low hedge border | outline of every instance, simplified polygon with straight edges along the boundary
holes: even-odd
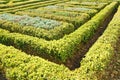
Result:
[[[0,4],[6,4],[8,2],[4,1],[0,1]]]
[[[104,70],[110,62],[110,61],[115,53],[115,51],[114,47],[116,46],[118,39],[120,36],[120,31],[119,33],[120,27],[119,28],[120,23],[120,19],[119,21],[120,13],[120,6],[117,12],[112,20],[103,34],[96,42],[87,53],[85,58],[83,59],[81,63],[81,67],[77,69],[74,71],[70,71],[69,69],[62,65],[58,65],[54,63],[48,61],[38,57],[28,55],[12,47],[7,47],[1,44],[0,45],[0,70],[5,73],[6,78],[10,80],[30,80],[28,79],[37,80],[60,80],[58,79],[63,80],[98,80],[100,79],[96,76],[99,72],[104,71]],[[9,32],[4,31],[7,33]]]
[[[73,1],[71,2],[72,1],[64,3],[57,4],[55,4],[59,6],[63,6],[76,7],[74,6],[78,7],[76,6],[87,8],[101,10],[102,9],[107,5],[109,4],[107,3],[98,3],[94,4],[94,2],[91,6],[90,4],[87,5],[83,3],[83,4],[79,2],[75,1],[74,3]]]
[[[101,7],[110,3],[111,2],[95,2],[97,3],[93,2],[94,3],[90,2],[86,3],[87,2],[84,2],[80,3],[80,5],[85,6],[92,6],[95,5],[95,6],[99,5],[97,6],[103,8]]]
[[[21,11],[14,13],[20,15],[26,14],[33,17],[38,16],[45,18],[52,19],[56,20],[63,21],[71,23],[76,27],[74,28],[77,28],[90,19],[90,16],[88,14],[84,13],[80,13],[68,12],[70,13],[74,15],[74,14],[78,14],[78,16],[76,17],[69,17],[68,15],[68,17],[60,15],[56,15],[53,13],[58,12],[63,12],[63,13],[68,11],[51,10],[45,10],[51,13],[45,13],[47,12],[43,13],[40,13],[38,12],[43,10],[37,10],[37,12],[31,11]],[[45,11],[44,9],[43,11]]]
[[[80,69],[75,71],[79,73],[80,72],[82,73],[79,75],[85,75],[81,77],[83,77],[83,79],[84,79],[88,77],[88,79],[86,80],[97,80],[97,77],[98,79],[100,75],[99,74],[99,73],[104,72],[105,68],[107,68],[108,65],[112,59],[113,56],[116,52],[116,46],[120,44],[117,44],[118,41],[120,36],[120,18],[119,20],[120,16],[120,5],[118,9],[118,10],[114,16],[112,20],[109,24],[107,28],[101,37],[99,37],[99,38],[95,43],[90,49],[85,56],[86,57],[82,60]],[[94,75],[95,77],[92,76]],[[77,76],[80,77],[82,76]]]
[[[90,6],[78,5],[68,5],[68,7],[79,7],[86,8],[99,10],[103,9],[106,5],[102,5],[94,6]],[[65,6],[66,6],[66,5],[65,4]]]
[[[9,80],[56,80],[61,79],[63,80],[66,76],[66,79],[69,79],[70,77],[70,73],[69,69],[62,65],[58,65],[54,63],[48,61],[38,57],[27,55],[27,54],[16,49],[12,47],[8,47],[1,44],[0,45],[0,70],[5,74],[5,78]]]
[[[0,5],[0,8],[3,9],[12,7],[16,7],[22,5],[26,5],[27,4],[41,2],[38,0],[34,0],[36,1],[27,1],[16,3],[15,3],[11,5],[6,5],[8,4],[4,5]],[[47,1],[44,2],[51,2],[49,1],[45,0]]]
[[[65,62],[66,60],[67,59],[73,55],[73,53],[77,46],[78,45],[89,40],[90,37],[94,34],[95,30],[99,27],[100,23],[104,21],[106,17],[108,17],[114,10],[115,9],[117,8],[118,3],[116,2],[112,2],[111,4],[107,6],[96,15],[89,21],[85,24],[83,25],[75,31],[72,33],[68,35],[67,35],[61,39],[57,40],[49,41],[43,40],[45,39],[40,39],[30,36],[20,34],[16,33],[9,33],[9,32],[4,34],[3,30],[1,29],[0,28],[0,32],[2,31],[2,33],[0,33],[0,38],[0,42],[8,45],[14,45],[14,46],[27,52],[28,51],[32,53],[30,54],[34,54],[42,56],[45,55],[49,55],[47,56],[55,58],[55,60],[58,60],[62,62]]]
[[[23,3],[22,1],[23,4],[22,4],[18,6],[13,6],[11,5],[10,7],[2,9],[1,7],[0,11],[4,11],[2,12],[12,10],[16,9],[21,8],[32,6],[40,4],[50,3],[53,2],[53,3],[57,1],[52,1],[54,0],[50,1],[41,1],[37,0],[39,1],[35,1],[35,4],[33,0],[31,3],[24,4],[24,1]],[[33,2],[33,3],[32,4],[32,2]],[[14,4],[13,3],[13,5],[14,5]]]
[[[92,18],[95,14],[98,13],[98,10],[95,9],[91,9],[91,10],[83,11],[81,10],[81,11],[76,11],[76,10],[67,10],[67,11],[71,11],[71,12],[80,12],[80,13],[86,13],[89,14]],[[65,9],[66,10],[66,9]]]
[[[69,0],[65,0],[63,1],[51,1],[47,3],[48,2],[42,2],[36,3],[36,5],[31,4],[25,5],[23,7],[23,5],[12,8],[6,8],[3,12],[3,9],[0,13],[0,14],[3,13],[8,13],[6,12],[13,13],[14,13],[18,11],[23,11],[24,10],[37,8],[45,6],[52,5],[58,3],[65,2]]]
[[[49,30],[44,29],[40,28],[38,28],[31,26],[22,26],[17,23],[12,22],[4,20],[0,20],[0,28],[6,29],[10,31],[10,32],[14,32],[21,33],[32,36],[40,38],[43,38],[47,40],[51,40],[56,39],[56,40],[61,38],[65,35],[70,33],[74,31],[75,28],[74,27],[71,23],[61,22],[62,24],[59,26]]]
[[[85,10],[77,10],[79,11],[73,9],[76,8],[82,8],[80,6],[78,7],[73,7],[63,6],[63,8],[59,8],[55,9],[51,8],[52,10],[56,10],[67,11],[72,12],[85,13],[89,14],[91,17],[95,15],[95,14],[99,11],[95,9]],[[50,10],[50,8],[44,7],[42,8],[38,8],[41,10],[42,9],[46,10]],[[72,8],[71,10],[69,9]]]

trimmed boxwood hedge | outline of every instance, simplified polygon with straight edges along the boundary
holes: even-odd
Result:
[[[35,54],[40,56],[47,55],[50,57],[52,57],[60,61],[61,62],[65,62],[66,60],[67,59],[72,56],[75,49],[76,49],[77,45],[79,45],[84,42],[88,41],[94,33],[95,31],[99,26],[106,18],[107,17],[115,10],[113,9],[116,9],[118,4],[117,2],[113,2],[102,10],[89,21],[76,30],[72,33],[63,37],[62,39],[50,41],[45,41],[47,40],[37,38],[30,36],[20,34],[16,33],[9,33],[9,32],[4,34],[3,30],[1,29],[0,28],[0,32],[2,31],[2,33],[0,33],[0,38],[0,42],[8,45],[14,45],[16,47],[25,51],[34,52],[30,54],[32,54],[36,53]]]
[[[51,6],[48,6],[39,8],[37,8],[41,10],[41,9],[50,11],[48,10],[56,10],[67,11],[72,12],[85,13],[89,14],[91,17],[95,15],[98,11],[99,10],[94,9],[84,8],[83,6],[83,8],[80,6],[76,7],[78,6],[71,7],[65,6],[61,6],[57,5],[59,6],[55,5],[53,5],[58,7],[56,8],[54,8],[52,4],[52,8]],[[67,5],[67,4],[66,3],[66,5]]]
[[[117,12],[112,20],[103,34],[95,43],[87,53],[85,57],[82,61],[81,63],[81,67],[77,69],[74,71],[70,71],[69,69],[62,65],[58,65],[54,63],[48,61],[38,57],[28,55],[12,47],[7,47],[1,44],[0,45],[0,70],[5,73],[6,78],[10,80],[31,80],[29,79],[36,80],[99,80],[99,77],[97,76],[99,72],[104,71],[104,70],[110,62],[110,61],[115,53],[115,48],[119,39],[120,35],[120,26],[119,28],[120,22],[120,18],[119,20],[120,14],[120,6]],[[3,31],[5,34],[5,32],[8,33],[7,31]]]
[[[20,3],[15,3],[11,5],[5,4],[7,5],[2,4],[4,5],[0,5],[0,8],[3,9],[8,8],[15,7],[23,5],[25,5],[33,3],[42,2],[38,0],[31,1],[29,0],[30,1],[18,2]],[[47,0],[44,2],[50,2],[52,1],[47,1]]]
[[[71,23],[61,22],[62,24],[59,26],[49,30],[44,29],[40,28],[38,28],[31,26],[23,26],[18,23],[15,23],[10,21],[4,20],[0,20],[0,28],[6,29],[12,32],[22,33],[25,34],[36,37],[41,38],[43,38],[47,40],[51,40],[56,39],[56,40],[61,38],[66,34],[68,34],[74,31],[75,28],[74,27]]]
[[[91,79],[89,80],[97,80],[97,79],[99,80],[99,75],[100,77],[99,73],[103,72],[104,74],[104,69],[106,69],[113,57],[113,56],[116,52],[116,46],[119,45],[120,45],[120,44],[117,44],[118,41],[120,37],[120,18],[119,20],[120,16],[120,5],[118,9],[118,10],[114,16],[112,20],[109,24],[107,28],[101,37],[99,37],[99,38],[95,43],[90,49],[85,56],[86,57],[82,60],[80,69],[75,71],[82,74],[79,75],[84,75],[83,78],[83,80],[86,76],[87,80]],[[93,77],[94,76],[96,77]]]
[[[69,80],[68,74],[70,76],[68,72],[70,72],[69,69],[62,65],[58,65],[54,63],[48,61],[38,57],[27,55],[27,54],[16,49],[12,47],[8,47],[1,44],[0,45],[0,71],[4,72],[7,79],[10,80],[51,80],[62,79],[62,80],[68,77]]]
[[[42,10],[36,10],[35,12],[33,11],[20,11],[15,13],[15,14],[22,15],[27,14],[27,15],[35,17],[35,16],[39,16],[45,18],[57,20],[61,21],[65,21],[71,23],[76,27],[74,28],[77,28],[90,19],[90,16],[88,14],[84,13],[78,13],[65,11],[53,10],[46,10],[40,9]],[[77,16],[71,17],[70,15],[66,16],[54,14],[56,13],[67,13],[73,15],[79,15]]]
[[[33,9],[45,6],[52,5],[58,3],[65,2],[69,0],[57,1],[53,1],[55,0],[51,1],[39,2],[32,4],[28,4],[24,5],[20,4],[19,6],[15,7],[10,7],[9,5],[10,8],[1,9],[0,15],[2,13],[6,13],[4,12],[8,13],[6,12],[12,13],[16,13],[14,12],[21,11],[31,9]]]

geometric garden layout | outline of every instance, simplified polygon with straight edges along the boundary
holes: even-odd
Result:
[[[113,2],[107,1],[109,2],[94,2],[62,0],[0,0],[0,80],[118,80],[120,79],[120,12],[119,1]],[[109,70],[109,66],[110,68],[113,60],[117,65],[117,70],[112,70],[115,74],[106,75]],[[117,75],[115,79],[114,78]]]

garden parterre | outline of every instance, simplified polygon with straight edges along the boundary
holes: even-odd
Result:
[[[88,7],[82,6],[72,5],[74,6],[69,6],[70,4],[69,5],[67,1],[66,3],[61,3],[65,5],[58,4],[54,5],[52,5],[48,6],[34,10],[29,10],[16,12],[16,14],[22,15],[25,14],[32,16],[38,16],[51,19],[55,19],[56,20],[69,22],[73,24],[74,26],[78,28],[78,26],[80,26],[84,23],[90,19],[90,17],[94,16],[96,13],[107,5],[107,3],[105,4],[106,3],[96,4],[98,5],[102,5],[102,7],[98,8],[100,10],[93,9],[97,7],[95,6],[92,7],[94,8],[88,8],[89,6]],[[78,3],[80,2],[75,2]]]
[[[87,13],[83,12],[66,10],[48,10],[43,8],[37,9],[36,12],[40,10],[42,10],[42,11],[38,13],[45,13],[54,15],[50,17],[58,16],[62,17],[60,21],[56,19],[58,18],[51,20],[52,18],[43,17],[47,19],[40,18],[43,16],[33,15],[22,15],[25,12],[18,12],[15,14],[21,14],[19,15],[5,13],[0,15],[2,15],[0,18],[0,44],[0,57],[0,70],[4,73],[6,78],[9,80],[31,80],[29,79],[36,80],[99,80],[99,73],[103,71],[109,63],[112,57],[115,53],[115,49],[120,33],[119,31],[120,27],[119,28],[120,7],[118,10],[110,23],[103,34],[102,35],[89,50],[86,54],[85,56],[80,63],[80,68],[79,68],[74,71],[69,70],[68,68],[63,65],[59,65],[53,62],[56,61],[63,63],[68,59],[72,57],[78,45],[82,45],[80,44],[85,43],[94,35],[96,31],[100,26],[110,15],[114,13],[117,8],[118,4],[118,2],[114,2],[106,4],[103,5],[105,6],[93,9],[97,11],[97,14],[91,15]],[[74,19],[81,20],[78,18],[84,18],[89,22],[79,24],[83,26],[79,26],[71,25],[74,23],[62,20],[62,18],[68,19]],[[50,28],[47,30],[39,25],[34,27],[34,23],[38,23],[41,22],[45,24],[44,28],[45,27],[47,26],[47,22],[43,21],[49,20],[48,22],[51,22],[51,25],[57,24],[60,27],[53,27],[51,30]],[[78,11],[80,9],[88,11],[92,9],[93,8],[83,7],[79,7]],[[78,7],[78,3],[74,3],[75,4],[70,4],[70,6],[65,6],[63,7],[73,8],[77,4],[77,8]],[[87,6],[87,3],[80,3],[83,5]],[[20,10],[13,11],[10,8],[10,12],[15,12]],[[28,13],[33,11],[34,12],[35,10],[28,10]],[[52,62],[48,61],[49,59],[55,60]],[[92,3],[89,5],[96,5],[96,3]],[[52,39],[59,39],[57,40],[50,40]],[[39,6],[33,6],[34,8]],[[13,47],[7,47],[9,46],[15,46]],[[89,21],[87,20],[91,17]],[[37,28],[40,26],[42,28]],[[74,31],[75,27],[77,29]],[[31,8],[27,8],[25,9],[30,9]],[[58,2],[60,1],[56,1],[56,3]],[[19,2],[14,3],[18,3],[19,5]],[[6,12],[6,9],[5,11],[2,12]],[[51,36],[56,35],[53,37]],[[51,1],[50,4],[52,4]],[[48,6],[51,7],[53,6]],[[40,36],[43,35],[42,37]],[[49,40],[51,41],[46,41]],[[28,55],[31,54],[33,55]],[[41,59],[44,58],[46,59]]]
[[[74,31],[75,30],[74,26],[70,23],[63,22],[49,19],[46,19],[38,17],[31,17],[26,15],[22,16],[15,15],[11,14],[1,14],[0,19],[0,23],[1,27],[0,25],[1,28],[6,29],[12,32],[16,32],[25,34],[36,37],[41,38],[43,38],[47,40],[51,40],[56,39],[56,40],[61,38],[66,34],[68,34]]]
[[[96,73],[98,73],[104,70],[105,67],[106,69],[106,66],[110,61],[115,52],[115,49],[114,49],[118,40],[120,33],[119,31],[120,27],[119,28],[120,6],[117,12],[112,20],[108,26],[108,27],[103,34],[95,43],[87,53],[85,58],[80,62],[82,66],[74,71],[70,71],[69,69],[62,65],[58,65],[45,60],[38,57],[28,55],[23,52],[20,51],[12,47],[8,47],[0,44],[0,58],[1,62],[0,62],[2,70],[4,70],[6,75],[8,79],[13,80],[17,80],[22,79],[22,80],[26,79],[30,80],[28,79],[36,80],[36,79],[40,80],[42,79],[53,80],[57,80],[61,79],[66,80],[98,80],[99,78]],[[8,32],[6,31],[5,31],[6,33]],[[9,66],[8,64],[9,62]],[[111,33],[113,34],[110,34]]]
[[[46,10],[43,9],[39,10],[32,10],[21,12],[23,11],[19,12],[17,12],[15,13],[21,15],[26,14],[30,16],[39,16],[45,18],[52,19],[60,21],[64,21],[70,23],[71,23],[77,28],[81,25],[83,24],[90,19],[90,16],[88,14],[84,13],[78,13],[72,12],[62,11],[56,10],[58,11]]]
[[[61,25],[63,23],[54,20],[39,18],[41,17],[34,17],[34,18],[27,15],[20,16],[18,15],[14,15],[6,13],[5,14],[1,14],[0,16],[0,20],[5,20],[10,21],[16,23],[18,23],[22,26],[32,26],[38,28],[49,29],[47,30],[52,29],[55,27],[57,27]]]
[[[79,28],[72,33],[63,37],[63,38],[58,40],[48,41],[41,39],[36,38],[29,36],[19,34],[15,33],[1,34],[0,38],[2,39],[0,41],[8,45],[12,45],[10,44],[16,45],[16,47],[17,47],[26,51],[26,50],[29,51],[36,53],[38,55],[44,55],[48,54],[47,55],[52,57],[60,61],[61,62],[65,62],[67,58],[71,57],[73,53],[77,46],[78,45],[89,40],[92,35],[93,35],[95,31],[99,26],[101,22],[105,20],[105,17],[109,16],[114,10],[116,8],[117,4],[117,2],[114,2],[112,3],[106,7],[89,21]],[[11,43],[8,43],[8,41],[11,41]]]
[[[2,4],[1,3],[0,9],[1,7],[0,12],[1,13],[7,12],[6,13],[8,12],[13,13],[15,13],[17,11],[21,11],[31,9],[33,9],[45,6],[54,4],[68,1],[69,0],[58,1],[60,0],[55,0],[45,1],[41,2],[40,0],[33,0],[35,1],[31,0],[33,1],[27,1],[19,3],[7,4],[6,5]]]

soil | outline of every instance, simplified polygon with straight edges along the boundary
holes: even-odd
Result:
[[[4,75],[0,72],[0,80],[7,80]]]
[[[63,64],[71,70],[75,70],[75,69],[80,67],[80,62],[82,59],[83,58],[84,58],[86,53],[88,52],[90,48],[102,34],[107,27],[109,23],[112,19],[114,15],[117,10],[116,10],[102,22],[99,27],[95,32],[94,35],[90,38],[92,39],[90,39],[85,43],[80,44],[77,48],[73,56],[67,60],[67,61]]]

